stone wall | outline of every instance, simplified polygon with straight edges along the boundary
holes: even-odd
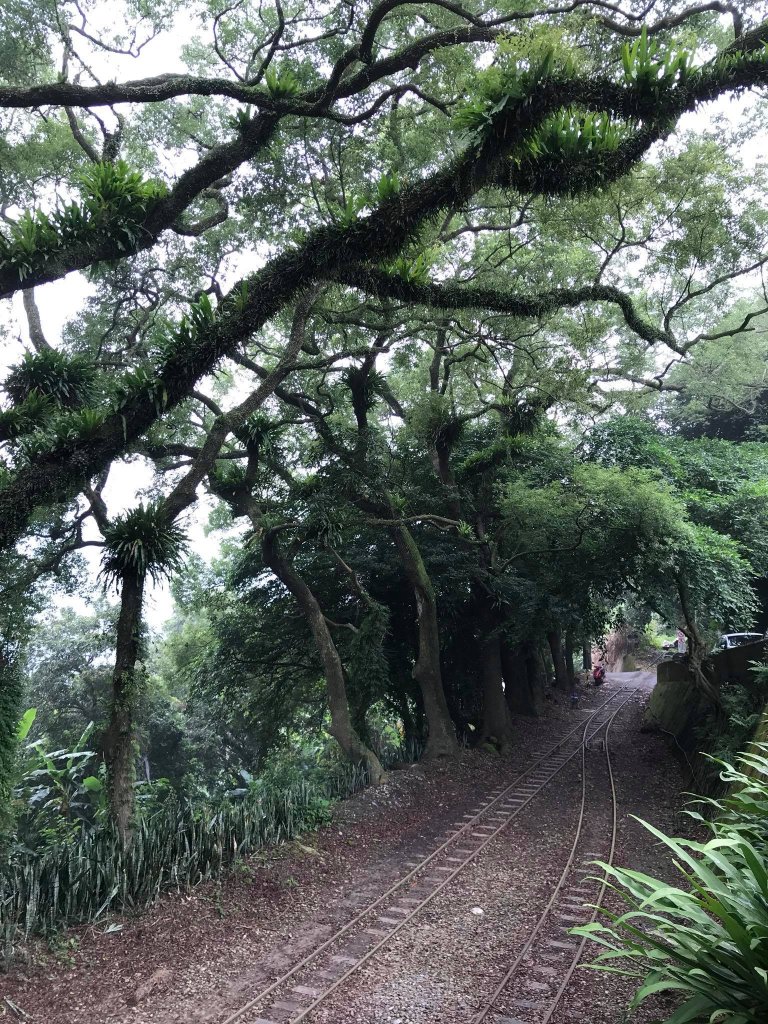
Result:
[[[689,674],[687,662],[683,660],[661,662],[657,667],[657,684],[651,696],[644,720],[645,728],[657,728],[674,736],[683,748],[690,750],[695,744],[694,729],[705,713],[706,705],[697,690]],[[718,683],[735,682],[747,687],[753,682],[750,663],[768,661],[768,645],[764,642],[720,651],[711,658]]]
[[[644,719],[643,728],[651,730],[660,730],[673,736],[684,750],[690,750],[695,744],[694,729],[704,714],[705,704],[688,673],[687,662],[662,662],[657,668],[657,683],[651,695]]]
[[[768,660],[768,645],[765,641],[724,650],[712,656],[718,683],[729,681],[748,686],[753,680],[753,676],[750,670],[750,662],[764,662]]]

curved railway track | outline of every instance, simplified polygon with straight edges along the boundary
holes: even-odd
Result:
[[[586,741],[581,747],[581,802],[577,824],[568,860],[546,906],[537,920],[518,956],[498,983],[489,999],[472,1020],[472,1024],[549,1024],[561,1002],[588,940],[584,936],[578,942],[567,933],[573,925],[595,922],[598,911],[593,909],[587,916],[584,911],[585,899],[601,906],[607,885],[607,878],[596,884],[585,879],[589,862],[599,857],[609,864],[613,863],[617,832],[617,800],[609,741],[610,729],[616,717],[637,690],[633,691],[612,713],[605,725],[604,751],[610,792],[610,840],[602,855],[592,850],[582,852],[582,859],[578,860],[579,848],[584,846],[588,771]]]
[[[539,755],[509,786],[491,791],[485,804],[475,808],[451,828],[437,848],[418,862],[408,864],[409,871],[383,893],[356,913],[353,918],[291,968],[255,994],[238,1008],[216,1019],[218,1024],[298,1024],[306,1019],[354,974],[418,916],[421,911],[456,879],[532,800],[580,754],[584,763],[586,743],[612,722],[618,712],[636,691],[621,688],[589,714],[586,720],[560,738],[555,745]],[[585,801],[583,793],[579,830],[583,821]],[[501,1017],[490,1004],[485,1012]]]

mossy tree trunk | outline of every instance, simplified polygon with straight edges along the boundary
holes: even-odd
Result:
[[[501,646],[501,657],[506,701],[511,713],[532,716],[537,716],[536,694],[538,675],[538,668],[529,642],[513,647],[502,639]]]
[[[725,715],[719,687],[709,655],[709,648],[699,629],[694,615],[686,581],[682,576],[678,576],[676,581],[681,608],[685,622],[683,629],[688,642],[688,662],[690,672],[697,687],[711,704],[719,721],[724,721]]]
[[[310,587],[281,550],[277,531],[267,529],[262,536],[262,552],[264,561],[295,599],[305,618],[313,637],[324,671],[331,722],[330,731],[347,758],[354,763],[365,765],[372,783],[377,785],[383,781],[385,774],[379,759],[363,742],[352,724],[343,665],[320,604]]]
[[[565,691],[569,691],[572,684],[572,677],[569,676],[563,650],[562,634],[559,628],[551,629],[547,634],[547,640],[549,645],[555,676],[555,686],[559,689]]]
[[[440,643],[436,599],[433,586],[417,544],[406,524],[396,523],[390,528],[407,578],[413,590],[417,607],[418,651],[412,674],[420,689],[428,725],[428,735],[425,753],[426,757],[454,756],[459,750],[443,687],[440,658]]]
[[[502,753],[509,752],[513,739],[513,729],[510,711],[505,695],[499,617],[489,594],[479,587],[476,590],[476,605],[479,630],[478,640],[480,660],[483,706],[480,740],[494,742]]]
[[[575,674],[574,647],[573,636],[569,629],[565,635],[565,645],[564,652],[566,667],[570,680],[573,681]]]
[[[588,640],[584,640],[582,647],[582,666],[584,670],[589,671],[592,667],[592,649],[591,644]]]
[[[0,638],[0,835],[12,825],[11,804],[11,797],[17,748],[17,733],[21,714],[22,692],[22,681],[13,659],[2,647],[2,638]]]
[[[140,653],[142,616],[145,577],[136,573],[126,573],[121,580],[120,608],[116,636],[116,653],[113,673],[109,722],[102,741],[102,750],[108,777],[108,800],[111,818],[125,844],[131,841],[134,812],[135,753],[134,746],[135,710],[139,685],[136,668]]]

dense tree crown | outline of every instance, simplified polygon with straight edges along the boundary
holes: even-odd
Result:
[[[132,838],[136,773],[212,787],[262,766],[297,735],[327,730],[347,757],[380,780],[386,722],[433,757],[452,754],[461,736],[507,749],[514,741],[510,711],[534,712],[547,678],[568,691],[582,657],[620,613],[657,618],[688,636],[693,674],[709,700],[720,704],[705,658],[717,633],[765,621],[768,305],[761,283],[768,255],[763,104],[768,75],[768,4],[659,2],[341,3],[171,2],[7,3],[0,33],[0,286],[8,351],[0,412],[0,771],[8,789],[23,682],[38,709],[37,734],[59,744],[74,742],[90,720],[112,818],[125,842]],[[144,622],[147,582],[171,578],[178,613],[157,645]],[[32,629],[57,586],[91,601],[88,617],[59,613],[45,638]],[[226,539],[212,566],[189,553],[188,526],[205,515]],[[148,493],[120,502],[110,481],[126,481],[139,462],[153,474]],[[56,300],[65,278],[83,299],[58,336]],[[101,549],[100,581],[81,569],[84,546]],[[96,599],[104,586],[118,599],[113,609]]]

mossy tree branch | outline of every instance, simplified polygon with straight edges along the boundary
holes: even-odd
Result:
[[[626,173],[654,142],[668,135],[680,115],[723,94],[768,83],[768,63],[764,54],[764,41],[768,36],[768,21],[744,34],[709,63],[660,95],[634,86],[625,86],[604,76],[544,79],[524,102],[513,107],[517,116],[505,126],[521,141],[550,114],[573,105],[643,124],[616,152],[594,155],[572,162],[537,160],[508,161],[506,166],[499,166],[495,184],[529,193],[570,194],[586,191]],[[471,25],[426,37],[383,61],[375,61],[359,73],[288,101],[271,97],[267,91],[250,89],[248,101],[262,107],[252,119],[245,120],[237,137],[210,150],[198,163],[181,175],[168,194],[152,202],[128,245],[122,235],[112,238],[106,229],[91,244],[78,242],[50,247],[23,275],[12,263],[0,266],[0,297],[56,279],[100,261],[121,259],[152,247],[164,230],[171,228],[197,196],[260,152],[267,146],[283,116],[333,116],[332,107],[338,100],[359,94],[376,81],[409,67],[416,67],[424,56],[440,46],[493,39],[500,31],[491,27]],[[78,100],[71,90],[81,87],[58,83],[36,89],[54,89],[47,101],[67,106],[89,103],[138,102],[172,98],[168,87],[181,85],[163,75],[159,80],[144,80],[119,98],[111,85],[91,87]],[[32,93],[23,100],[0,88],[0,106],[28,106],[32,100]],[[44,92],[35,93],[35,105],[45,102]],[[181,75],[188,94],[194,82]],[[347,67],[359,58],[352,48]],[[226,95],[244,87],[231,83]]]
[[[768,61],[757,59],[735,64],[718,60],[668,91],[667,97],[650,97],[641,89],[600,79],[546,80],[533,95],[496,113],[481,142],[471,147],[446,168],[384,200],[370,215],[358,218],[347,226],[329,225],[312,230],[301,245],[283,252],[243,282],[238,283],[221,303],[211,323],[185,343],[171,346],[166,359],[154,369],[155,387],[130,390],[118,411],[108,413],[99,427],[87,437],[58,442],[23,469],[0,491],[0,549],[18,540],[36,508],[74,496],[87,481],[128,448],[165,412],[186,399],[199,379],[286,306],[308,282],[334,276],[346,268],[396,256],[430,218],[459,206],[488,185],[515,184],[515,163],[508,157],[553,112],[572,103],[634,119],[651,119],[649,127],[640,131],[618,160],[608,161],[601,153],[581,168],[580,188],[597,187],[624,174],[656,140],[669,132],[675,119],[703,101],[753,84],[768,83]],[[552,181],[541,183],[541,192],[553,191]],[[262,129],[269,134],[275,127],[274,118]],[[193,179],[199,172],[199,166],[188,173]],[[222,175],[217,164],[216,180]]]

